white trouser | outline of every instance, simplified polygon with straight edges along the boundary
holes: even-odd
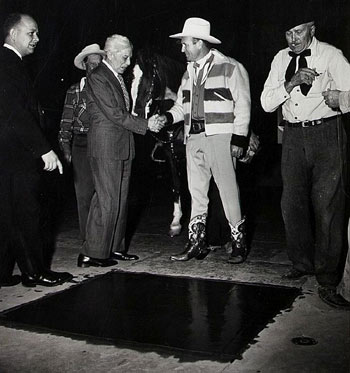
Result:
[[[226,217],[229,223],[233,226],[242,218],[239,197],[239,193],[233,160],[231,154],[231,134],[222,134],[207,136],[203,133],[192,135],[187,139],[186,147],[187,167],[188,184],[192,202],[191,211],[191,219],[198,215],[207,214],[208,206],[208,192],[211,176],[213,176],[218,188]]]

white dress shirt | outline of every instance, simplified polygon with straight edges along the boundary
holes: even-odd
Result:
[[[309,47],[311,50],[311,56],[306,57],[308,67],[315,70],[319,75],[315,79],[307,96],[302,95],[299,85],[293,89],[289,95],[285,88],[285,73],[291,59],[288,53],[291,49],[287,48],[279,51],[272,61],[270,73],[265,83],[263,91],[261,95],[261,102],[263,109],[267,112],[274,112],[282,103],[282,109],[283,119],[292,123],[309,120],[314,120],[335,116],[338,112],[328,107],[325,103],[322,93],[328,89],[338,89],[344,91],[350,90],[350,64],[339,49],[313,38]]]

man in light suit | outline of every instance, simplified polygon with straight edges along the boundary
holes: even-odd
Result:
[[[88,135],[88,157],[90,162],[95,190],[91,203],[86,230],[86,240],[78,259],[78,267],[100,266],[105,267],[117,264],[117,260],[137,260],[138,256],[126,254],[125,241],[125,236],[127,217],[127,202],[132,162],[135,152],[133,133],[144,135],[148,129],[158,132],[162,126],[155,116],[147,120],[129,114],[130,106],[130,100],[122,76],[125,70],[129,66],[132,55],[132,45],[126,36],[113,35],[107,38],[104,49],[107,54],[101,64],[88,76],[87,85],[88,102],[87,106],[91,121],[91,125]]]
[[[24,286],[33,287],[37,285],[48,286],[55,286],[71,279],[72,275],[66,272],[60,273],[49,270],[44,263],[43,244],[40,232],[40,206],[39,202],[40,190],[40,173],[38,167],[48,171],[58,170],[62,173],[62,165],[57,156],[53,151],[44,136],[39,125],[38,103],[35,97],[33,85],[23,64],[22,58],[33,53],[39,40],[37,24],[33,18],[25,14],[14,13],[8,16],[3,27],[4,31],[5,43],[0,49],[0,196],[1,200],[0,217],[0,286],[11,286],[21,281]],[[11,275],[16,262],[21,272],[21,279]]]

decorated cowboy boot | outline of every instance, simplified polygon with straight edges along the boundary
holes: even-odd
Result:
[[[230,225],[231,230],[232,250],[229,257],[228,262],[232,264],[237,264],[241,263],[245,261],[247,256],[246,234],[245,223],[245,218],[241,219],[235,226]]]
[[[189,239],[185,246],[185,250],[181,253],[176,255],[173,255],[169,258],[174,261],[187,261],[195,257],[200,260],[205,258],[208,254],[210,250],[207,248],[206,239],[206,233],[205,231],[207,214],[203,214],[195,217],[190,221],[188,230],[189,232]]]

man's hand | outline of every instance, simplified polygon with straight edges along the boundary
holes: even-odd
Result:
[[[52,150],[47,153],[41,156],[42,159],[44,163],[44,170],[48,171],[52,171],[58,168],[60,174],[63,174],[63,168],[62,164],[59,159],[55,152]]]
[[[67,162],[68,166],[71,162],[72,157],[71,152],[71,148],[70,144],[64,143],[61,145],[61,149],[63,153],[64,157],[64,160]]]
[[[72,158],[70,150],[64,150],[63,152],[64,158],[68,165],[69,164],[71,163],[71,158]]]
[[[328,90],[323,92],[322,93],[322,94],[325,100],[325,103],[331,108],[338,108],[339,106],[339,97],[340,91],[338,90]]]
[[[243,148],[241,147],[239,147],[235,145],[231,145],[231,155],[234,157],[238,159],[242,157],[243,153]]]
[[[302,84],[312,85],[312,84],[315,79],[315,78],[320,75],[313,69],[305,67],[298,70],[293,76],[290,81],[291,82],[285,82],[285,87],[288,93],[290,93],[296,86],[300,86]]]
[[[260,144],[259,136],[258,136],[253,132],[252,131],[249,140],[249,146],[252,151],[257,152],[259,148]]]
[[[164,126],[166,122],[166,117],[163,115],[161,116],[157,114],[154,115],[148,119],[148,127],[151,131],[155,132],[159,132]]]

